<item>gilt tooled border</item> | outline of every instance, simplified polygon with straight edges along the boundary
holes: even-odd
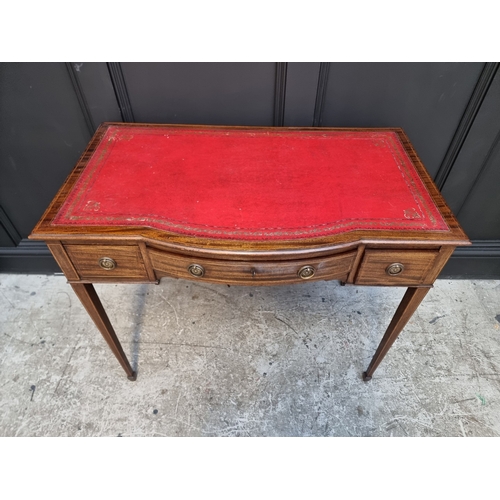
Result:
[[[72,215],[76,207],[79,203],[81,199],[87,191],[95,182],[97,177],[95,174],[99,167],[101,167],[109,156],[115,144],[114,140],[118,133],[118,130],[110,128],[103,137],[101,142],[87,164],[76,183],[73,187],[66,201],[60,209],[54,219],[53,223],[58,224],[65,224],[69,222],[57,222],[59,219],[68,218],[74,219],[79,216]],[[98,157],[94,159],[94,154],[98,153],[100,144],[103,144],[103,149],[99,153]],[[65,209],[66,204],[67,208]]]
[[[105,216],[91,215],[73,215],[83,196],[94,184],[97,177],[96,173],[104,164],[116,144],[115,140],[119,131],[117,127],[111,127],[103,138],[103,147],[96,158],[91,158],[88,164],[74,188],[54,219],[53,224],[69,225],[108,225],[113,222],[123,225],[145,225],[152,224],[159,229],[178,231],[186,234],[234,237],[297,237],[324,236],[337,233],[344,229],[354,230],[361,229],[385,229],[394,230],[399,229],[445,231],[450,231],[442,217],[441,219],[446,229],[436,229],[438,223],[426,198],[418,188],[410,165],[413,165],[397,134],[393,132],[372,132],[371,137],[360,137],[360,132],[354,131],[350,133],[333,131],[322,134],[297,132],[297,138],[328,138],[335,135],[349,136],[359,140],[370,140],[376,137],[387,145],[403,178],[419,209],[421,218],[416,220],[402,219],[393,219],[347,218],[315,225],[290,228],[248,228],[244,229],[196,224],[188,224],[156,214],[148,214],[140,216],[133,216],[123,213],[109,214]],[[155,131],[148,128],[141,129],[134,128],[134,133],[156,135],[165,133],[165,128]],[[264,135],[285,136],[291,133],[272,133],[260,131],[251,132],[245,131],[250,136]],[[214,130],[189,130],[189,134],[214,134]],[[422,227],[422,222],[425,218],[430,222],[431,228]],[[169,133],[186,133],[186,130],[176,130],[168,129]],[[216,135],[229,135],[230,132],[217,132]],[[431,200],[437,213],[438,209]],[[418,176],[418,181],[425,187]]]

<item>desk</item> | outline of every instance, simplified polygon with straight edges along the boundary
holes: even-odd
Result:
[[[45,241],[72,287],[130,379],[136,378],[92,283],[157,283],[165,277],[234,285],[276,285],[319,280],[338,280],[348,285],[408,287],[405,294],[362,379],[370,380],[375,370],[432,285],[456,246],[470,244],[418,157],[404,132],[398,128],[368,129],[228,127],[106,123],[100,126],[74,169],[29,237]]]

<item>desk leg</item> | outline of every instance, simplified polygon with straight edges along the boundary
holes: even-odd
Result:
[[[119,362],[127,374],[129,380],[136,381],[136,374],[132,369],[112,326],[99,298],[92,284],[88,284],[70,283],[73,289],[116,357]]]
[[[406,292],[374,355],[368,368],[363,374],[363,380],[367,381],[371,380],[373,374],[398,336],[430,289],[429,287],[421,288],[417,288],[409,287]]]

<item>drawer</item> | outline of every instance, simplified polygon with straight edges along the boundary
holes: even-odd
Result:
[[[438,254],[438,250],[395,250],[373,249],[366,249],[355,280],[355,284],[364,285],[383,285],[404,286],[428,284],[432,284],[430,280],[426,281]]]
[[[133,281],[149,281],[140,250],[137,246],[92,245],[71,245],[65,245],[65,249],[75,268],[82,279],[107,279],[114,280],[116,277],[122,279],[127,278]]]
[[[167,253],[157,249],[149,249],[151,262],[157,276],[168,276],[180,278],[219,283],[241,285],[276,285],[290,283],[297,283],[314,280],[346,280],[351,269],[356,255],[356,250],[332,256],[288,261],[225,261],[213,259],[190,257]]]

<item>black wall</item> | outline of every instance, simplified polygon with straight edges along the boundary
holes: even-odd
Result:
[[[26,239],[61,184],[71,170],[97,126],[104,121],[281,126],[396,126],[404,128],[417,151],[474,244],[471,248],[457,250],[441,276],[455,277],[500,278],[500,197],[497,193],[500,182],[500,75],[497,63],[78,63],[1,63],[0,68],[0,272],[29,272],[48,273],[60,271],[43,244]]]

